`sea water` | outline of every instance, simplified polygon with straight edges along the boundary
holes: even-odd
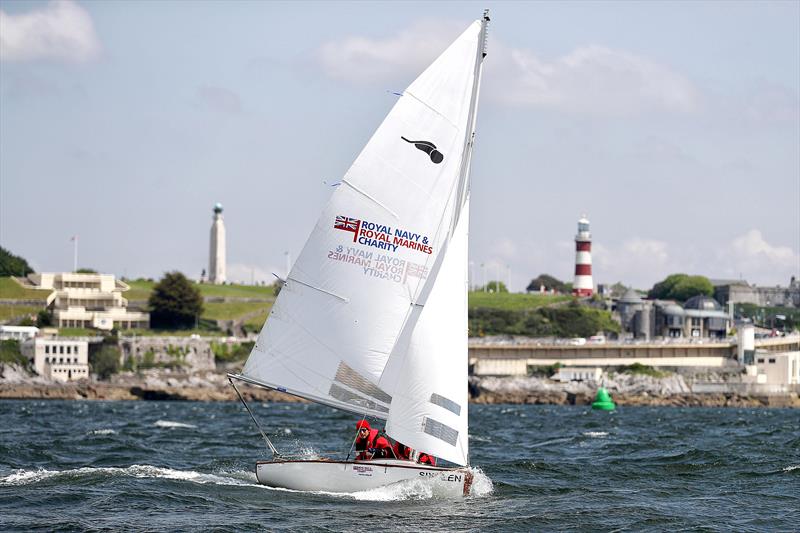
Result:
[[[400,531],[663,530],[686,529],[751,531],[797,530],[800,524],[800,410],[620,407],[616,412],[595,412],[586,407],[502,405],[470,407],[470,457],[476,475],[472,496],[462,500],[445,499],[424,479],[365,492],[345,494],[306,493],[262,487],[255,482],[254,462],[270,457],[244,408],[238,403],[54,401],[0,401],[0,530],[207,530]],[[354,436],[355,417],[320,406],[305,404],[254,404],[252,408],[280,450],[310,457],[331,453],[342,458]]]

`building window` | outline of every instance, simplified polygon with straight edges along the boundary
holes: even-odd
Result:
[[[773,364],[777,361],[776,360],[775,358],[771,358],[767,361],[771,364]]]
[[[66,348],[66,352],[67,354],[71,354],[71,346],[67,346]]]
[[[63,345],[59,347],[59,352],[60,354],[64,354],[64,347]]]
[[[762,365],[765,361],[765,359],[763,358],[758,358],[757,361],[758,363],[762,363]]]
[[[50,353],[50,347],[49,345],[45,345],[45,353],[48,354]]]

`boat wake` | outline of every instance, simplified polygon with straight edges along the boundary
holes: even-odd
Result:
[[[147,465],[134,465],[127,467],[88,467],[59,471],[42,469],[32,470],[20,470],[0,478],[0,486],[16,486],[29,485],[51,480],[68,479],[80,479],[104,477],[111,478],[125,477],[142,478],[167,479],[204,484],[231,485],[264,487],[256,482],[254,474],[243,471],[220,472],[219,474],[205,473],[193,471],[185,471]]]
[[[80,480],[103,478],[113,479],[122,477],[139,478],[166,479],[201,484],[249,487],[272,491],[315,494],[360,501],[392,501],[442,499],[451,498],[447,495],[452,491],[437,479],[415,479],[369,490],[350,493],[337,493],[317,491],[301,491],[265,486],[257,482],[254,473],[241,470],[222,471],[215,473],[204,473],[190,470],[186,471],[148,465],[133,465],[126,467],[87,467],[64,470],[49,470],[45,469],[27,470],[18,470],[0,478],[0,486],[27,486],[49,481]],[[477,467],[471,468],[474,478],[469,497],[485,497],[493,492],[493,482]]]

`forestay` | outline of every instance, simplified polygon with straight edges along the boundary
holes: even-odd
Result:
[[[389,419],[386,432],[409,445],[463,465],[467,458],[466,337],[466,297],[468,168],[485,34],[485,21],[476,21],[418,78],[407,88],[346,174],[323,211],[285,283],[242,373],[243,379],[349,411]]]

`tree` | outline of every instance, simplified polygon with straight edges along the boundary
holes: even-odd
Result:
[[[36,322],[38,327],[48,327],[53,325],[53,317],[50,311],[43,309],[38,312]]]
[[[526,289],[529,292],[538,292],[542,286],[548,291],[553,290],[560,293],[571,292],[567,290],[564,282],[554,277],[547,274],[540,274],[530,282]]]
[[[98,273],[96,269],[82,267],[76,270],[75,273],[94,274]]]
[[[94,353],[90,355],[90,362],[93,372],[97,374],[99,378],[105,380],[113,374],[118,372],[120,363],[120,352],[118,347],[112,344],[108,344],[104,343],[101,348]]]
[[[677,283],[673,288],[671,293],[671,297],[679,301],[685,301],[694,296],[699,295],[713,296],[713,286],[709,280],[703,276],[689,276]]]
[[[181,272],[171,272],[166,274],[154,287],[149,300],[149,304],[151,315],[151,324],[156,328],[169,328],[188,329],[194,327],[203,311],[203,300],[200,292]]]
[[[508,290],[505,284],[501,281],[489,281],[485,287],[488,292],[498,293],[499,292],[508,293]]]
[[[648,297],[659,299],[672,299],[683,302],[696,295],[704,295],[711,296],[713,293],[713,286],[709,280],[703,276],[691,276],[681,273],[676,273],[668,276],[660,282],[656,283],[648,293]]]
[[[662,282],[656,283],[648,293],[648,298],[664,299],[668,299],[674,286],[680,281],[688,277],[688,274],[678,273],[668,275]]]
[[[12,254],[4,248],[0,246],[0,276],[25,276],[34,271],[24,258]]]

